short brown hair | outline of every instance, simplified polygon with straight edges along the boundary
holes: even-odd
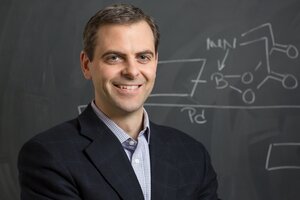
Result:
[[[97,32],[101,26],[109,24],[129,24],[141,21],[143,20],[147,22],[153,32],[154,38],[155,51],[158,52],[159,39],[160,37],[158,25],[154,22],[153,18],[145,14],[141,9],[129,4],[114,4],[116,5],[109,6],[99,11],[93,16],[90,19],[87,23],[84,29],[83,36],[83,49],[91,61],[93,60],[94,52],[97,36],[96,37]]]

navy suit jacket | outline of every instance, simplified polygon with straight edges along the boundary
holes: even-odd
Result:
[[[96,115],[90,105],[79,117],[50,129],[34,137],[23,146],[19,154],[18,166],[22,200],[129,200],[140,200],[144,199],[139,183],[122,145],[109,129]],[[151,164],[151,196],[153,200],[194,200],[217,200],[217,182],[216,175],[211,165],[209,156],[203,145],[185,134],[175,129],[157,125],[151,122],[150,126],[151,134],[149,143]]]

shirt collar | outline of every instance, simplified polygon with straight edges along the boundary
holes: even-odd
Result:
[[[132,139],[126,132],[122,129],[113,121],[109,118],[98,108],[93,100],[91,103],[91,105],[94,111],[99,118],[99,119],[103,121],[107,127],[111,130],[121,143],[122,143],[131,138]],[[143,128],[140,132],[138,137],[144,136],[149,144],[150,140],[150,132],[149,119],[148,114],[144,108],[143,109]]]

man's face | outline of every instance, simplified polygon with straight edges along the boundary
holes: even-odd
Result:
[[[85,53],[81,53],[81,60],[84,76],[88,79],[92,79],[95,91],[95,98],[96,104],[107,116],[114,117],[130,113],[142,112],[142,108],[145,101],[151,92],[153,87],[156,75],[157,61],[158,60],[154,45],[154,37],[151,29],[145,21],[141,21],[136,23],[125,25],[106,25],[101,27],[98,31],[93,61],[90,61]]]

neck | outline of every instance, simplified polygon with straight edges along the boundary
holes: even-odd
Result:
[[[124,116],[120,116],[112,117],[111,119],[130,136],[134,139],[136,140],[140,131],[142,130],[143,126],[143,109],[142,112],[136,113],[131,115],[131,114]]]
[[[126,112],[125,110],[119,109],[115,110],[111,109],[104,109],[110,106],[99,106],[101,105],[95,98],[95,103],[98,108],[99,109],[109,118],[115,123],[122,129],[131,137],[134,139],[137,139],[138,135],[142,129],[143,127],[143,119],[144,111],[143,107],[131,112]]]
[[[101,108],[101,106],[95,101],[96,106],[109,118],[115,123],[130,136],[134,139],[137,139],[139,132],[142,130],[143,126],[143,118],[144,112],[142,107],[139,109],[135,111],[131,112],[127,112],[120,110],[111,110],[109,111]]]

